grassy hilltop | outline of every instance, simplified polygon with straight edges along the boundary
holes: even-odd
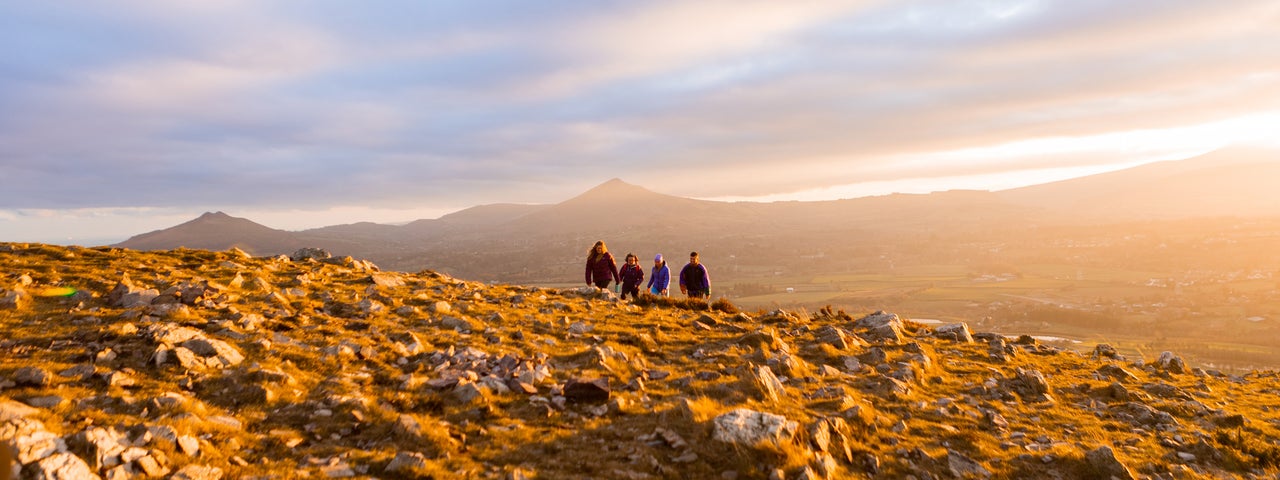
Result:
[[[1280,467],[1280,379],[1274,371],[1231,376],[1187,365],[1173,352],[1153,358],[1126,358],[1103,345],[1083,354],[1022,338],[972,332],[963,324],[925,326],[885,312],[802,311],[738,312],[725,302],[708,311],[682,302],[618,302],[609,292],[481,284],[426,271],[415,274],[381,272],[372,263],[303,250],[290,257],[253,258],[239,251],[155,251],[0,243],[0,440],[15,450],[20,478],[298,478],[714,478],[1276,478]]]

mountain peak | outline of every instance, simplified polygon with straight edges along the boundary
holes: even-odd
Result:
[[[221,211],[217,211],[215,212],[205,212],[195,220],[222,220],[231,219],[235,218]]]
[[[588,200],[595,202],[602,201],[632,200],[636,198],[661,195],[642,187],[628,183],[618,178],[613,178],[590,189],[582,194],[567,201],[564,203]]]

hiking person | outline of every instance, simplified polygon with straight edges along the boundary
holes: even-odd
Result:
[[[686,294],[689,298],[705,298],[710,296],[710,284],[709,275],[705,266],[700,263],[698,253],[695,251],[690,253],[690,262],[681,270],[679,278],[679,285],[682,292]]]
[[[638,300],[639,286],[644,279],[643,269],[638,264],[638,258],[635,254],[628,253],[625,258],[625,263],[619,272],[621,280],[621,298],[625,300],[629,293],[633,300]]]
[[[652,270],[650,278],[646,286],[651,294],[659,296],[668,296],[668,291],[670,280],[670,272],[661,254],[657,254],[654,259],[654,266]]]
[[[620,281],[618,270],[613,256],[609,253],[605,244],[603,241],[597,241],[589,252],[586,264],[585,275],[587,285],[593,285],[601,289],[607,289],[611,281]]]

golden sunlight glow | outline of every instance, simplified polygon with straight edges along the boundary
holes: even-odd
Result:
[[[965,149],[888,156],[876,171],[896,179],[870,181],[761,196],[728,196],[707,199],[725,201],[813,201],[901,193],[919,193],[963,189],[995,191],[1124,169],[1147,163],[1188,158],[1221,148],[1238,145],[1280,148],[1280,112],[1266,112],[1192,126],[1127,131],[1076,137],[1047,137]],[[978,166],[977,172],[939,174],[957,166]],[[1066,166],[1056,166],[1053,159],[1081,159],[1094,159],[1090,163],[1081,165],[1077,162],[1056,162]],[[868,168],[858,167],[864,174]]]

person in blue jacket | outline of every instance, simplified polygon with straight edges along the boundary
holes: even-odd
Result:
[[[659,296],[668,296],[668,292],[670,280],[670,272],[661,254],[657,254],[654,259],[654,266],[649,280],[646,286],[651,294]]]
[[[680,290],[690,298],[707,298],[710,294],[710,283],[708,271],[704,265],[700,264],[698,253],[696,251],[690,253],[690,261],[680,272],[679,282]]]

